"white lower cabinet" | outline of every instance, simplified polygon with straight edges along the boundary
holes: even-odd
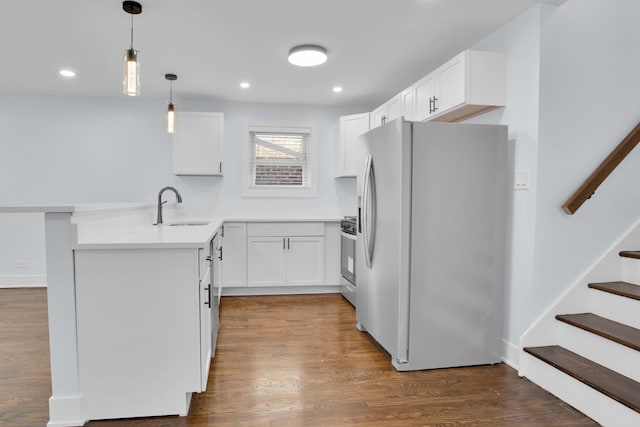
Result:
[[[324,281],[324,236],[303,236],[277,237],[248,237],[247,241],[248,253],[248,286],[305,286],[322,285]]]
[[[247,267],[248,286],[282,286],[286,284],[286,238],[277,236],[271,237],[247,237],[247,256],[248,260]]]
[[[286,283],[291,286],[301,286],[320,285],[324,284],[324,237],[320,236],[296,236],[287,238],[286,265]]]
[[[235,223],[231,222],[223,224],[223,229],[222,248],[217,255],[222,261],[223,266],[222,271],[222,281],[223,287],[247,287],[246,270],[246,247],[247,243],[246,234],[247,223]]]
[[[249,287],[307,286],[324,285],[324,262],[325,258],[324,239],[324,223],[249,223],[247,229],[247,283]]]
[[[76,284],[76,312],[80,385],[87,420],[169,415],[187,415],[191,393],[205,391],[218,327],[218,307],[211,288],[211,264],[208,259],[212,244],[204,248],[170,249],[90,250],[76,250],[74,255]]]

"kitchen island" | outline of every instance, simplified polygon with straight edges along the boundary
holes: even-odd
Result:
[[[283,280],[277,278],[267,287],[246,282],[238,287],[225,289],[231,294],[266,294],[339,292],[339,217],[296,213],[287,217],[234,215],[215,215],[211,210],[166,209],[164,225],[156,225],[156,205],[148,202],[101,205],[0,206],[0,214],[43,212],[45,221],[52,394],[49,400],[50,426],[81,426],[88,420],[187,414],[192,393],[206,390],[219,325],[218,309],[223,283],[221,275],[223,224],[250,231],[238,240],[229,235],[225,238],[225,269],[233,273],[233,241],[245,249],[252,239],[262,245],[269,242],[275,232],[286,236],[288,266]],[[239,266],[252,279],[255,263],[264,256],[250,248],[249,262]],[[303,258],[292,258],[295,245],[303,244]],[[304,230],[316,230],[311,239],[295,238],[309,233]],[[268,237],[252,237],[255,229]],[[278,235],[278,247],[284,247],[284,238]]]
[[[17,206],[0,206],[0,213],[44,213],[47,262],[47,284],[52,395],[49,400],[50,426],[79,426],[91,419],[177,414],[187,415],[191,393],[205,390],[217,329],[217,299],[210,283],[212,275],[210,258],[212,242],[222,221],[218,218],[175,218],[175,222],[192,224],[197,220],[198,225],[171,225],[174,221],[158,226],[153,225],[153,205],[148,203],[126,203],[120,204]]]

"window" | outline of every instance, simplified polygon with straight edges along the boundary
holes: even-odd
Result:
[[[248,125],[248,141],[245,145],[245,157],[248,161],[244,175],[245,184],[243,194],[247,196],[315,196],[315,137],[312,124],[273,124]]]
[[[253,156],[252,157],[251,172],[252,186],[295,186],[300,187],[308,184],[307,171],[307,134],[301,133],[279,133],[251,132]]]

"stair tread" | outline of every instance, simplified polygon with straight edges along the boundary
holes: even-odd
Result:
[[[619,252],[619,254],[621,257],[625,257],[630,258],[640,259],[640,251],[623,251]]]
[[[639,413],[640,411],[640,383],[557,345],[538,347],[525,347],[524,351],[556,368],[565,373]]]
[[[636,350],[640,351],[640,330],[630,326],[590,313],[582,313],[578,314],[573,314],[557,315],[556,319],[603,337]]]
[[[606,292],[638,300],[640,300],[640,286],[631,283],[620,281],[615,282],[589,283],[589,288],[595,289]]]

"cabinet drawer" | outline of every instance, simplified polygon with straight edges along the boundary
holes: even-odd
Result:
[[[211,254],[209,244],[204,248],[198,249],[199,267],[199,280],[203,280],[210,271],[210,260]]]
[[[275,222],[271,223],[247,223],[247,237],[273,236],[324,236],[324,223],[320,222]]]

